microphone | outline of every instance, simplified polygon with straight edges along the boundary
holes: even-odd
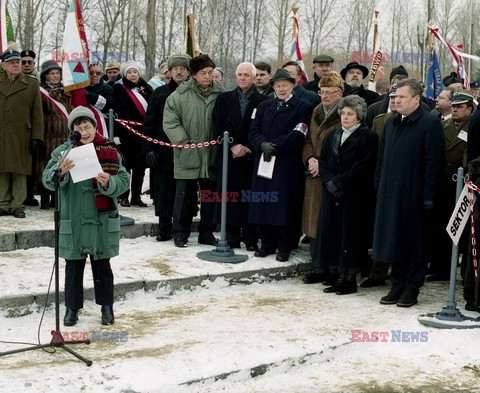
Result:
[[[81,135],[79,131],[72,131],[69,136],[69,141],[73,143],[79,142],[81,139]]]

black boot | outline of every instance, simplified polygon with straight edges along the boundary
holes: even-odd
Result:
[[[346,275],[344,273],[340,273],[338,276],[337,280],[334,282],[332,286],[328,287],[323,290],[324,293],[335,293],[338,291],[340,291],[344,284],[346,279]]]
[[[356,274],[347,274],[345,280],[343,284],[336,292],[337,295],[341,295],[355,293],[357,292],[357,287]]]
[[[74,310],[67,307],[66,310],[66,312],[64,318],[64,326],[75,326],[78,320],[78,310]]]
[[[113,310],[112,306],[102,306],[101,308],[102,316],[102,320],[101,320],[103,325],[112,325],[114,322],[114,317]]]

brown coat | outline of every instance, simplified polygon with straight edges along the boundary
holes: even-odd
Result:
[[[389,118],[393,116],[396,112],[388,112],[390,113],[385,113],[377,115],[374,119],[372,125],[372,131],[376,133],[378,136],[379,143],[381,143],[382,136],[384,127]]]
[[[30,174],[32,165],[31,161],[32,157],[29,151],[29,144],[31,139],[43,140],[43,120],[39,85],[38,81],[21,73],[14,82],[10,85],[7,79],[7,74],[2,71],[0,77],[0,172],[7,172],[23,174]]]
[[[447,178],[451,178],[457,171],[458,167],[466,167],[467,163],[467,142],[458,137],[459,133],[452,118],[451,118],[442,122],[445,134],[446,159],[445,163],[444,174]],[[470,119],[470,116],[461,126],[460,130],[468,132]]]
[[[309,132],[305,141],[303,152],[303,162],[308,169],[308,158],[313,157],[318,158],[320,154],[323,144],[327,136],[336,128],[341,127],[340,118],[337,111],[337,102],[330,110],[327,117],[325,114],[323,104],[319,104],[314,110],[311,121]],[[302,216],[302,232],[312,238],[316,237],[317,226],[322,196],[322,183],[319,177],[312,178],[308,177],[305,183],[305,192]]]
[[[36,166],[37,182],[41,182],[43,170],[51,158],[51,154],[55,149],[57,147],[65,142],[68,138],[69,133],[66,119],[50,100],[42,96],[42,102],[44,126],[44,144],[37,154]],[[50,96],[63,104],[69,113],[72,111],[71,98],[64,93],[63,90],[57,90],[50,87],[45,83],[41,83],[41,86],[48,91]]]

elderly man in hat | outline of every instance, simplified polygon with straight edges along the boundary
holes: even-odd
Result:
[[[25,218],[23,203],[27,197],[26,176],[31,174],[32,162],[32,155],[41,145],[43,138],[43,120],[41,99],[38,81],[25,75],[21,72],[21,57],[19,52],[9,49],[0,56],[4,72],[0,73],[0,146],[2,153],[0,157],[0,217],[11,214],[17,218]]]
[[[361,65],[357,62],[351,62],[343,69],[342,69],[340,73],[345,82],[345,91],[344,96],[355,94],[363,98],[366,102],[368,107],[369,106],[374,103],[379,95],[376,92],[366,89],[362,82],[369,74],[368,70],[365,66]]]
[[[276,96],[275,100],[268,100],[259,104],[249,134],[249,141],[252,148],[255,152],[254,161],[254,172],[252,188],[252,195],[261,195],[260,199],[252,197],[249,213],[249,223],[258,226],[261,243],[261,247],[254,255],[262,258],[275,253],[277,261],[288,262],[293,243],[298,240],[301,225],[303,198],[305,179],[304,174],[305,170],[302,160],[303,147],[313,109],[313,105],[293,94],[295,80],[285,69],[278,69],[272,80]],[[263,177],[259,174],[260,160],[271,162],[274,168],[271,178]]]
[[[457,73],[452,71],[449,75],[443,78],[443,85],[446,87],[451,87],[457,89],[463,89],[464,87],[464,79],[459,77]]]
[[[313,60],[314,79],[302,85],[305,89],[312,91],[318,94],[319,89],[320,89],[319,85],[320,79],[332,70],[334,59],[326,54],[320,54],[315,56]]]
[[[175,144],[182,144],[203,143],[211,141],[213,137],[212,126],[212,114],[217,96],[224,91],[223,87],[213,82],[212,75],[215,65],[208,55],[202,55],[194,58],[190,61],[191,79],[183,83],[167,98],[164,110],[163,128],[170,141]],[[176,180],[176,191],[174,205],[172,233],[176,247],[186,247],[190,233],[192,218],[195,214],[198,185],[201,190],[215,191],[216,161],[216,149],[212,146],[198,148],[190,149],[178,148],[174,149],[174,176]],[[201,203],[198,243],[202,244],[217,245],[217,240],[213,234],[216,226],[214,222],[214,203]]]
[[[432,258],[430,265],[431,276],[427,277],[427,281],[448,281],[450,277],[451,251],[451,241],[445,229],[449,221],[451,214],[455,207],[456,187],[456,183],[453,179],[453,175],[456,174],[458,167],[467,167],[467,153],[468,131],[470,121],[474,108],[473,99],[473,93],[464,89],[460,89],[453,92],[453,99],[451,103],[452,111],[452,117],[442,122],[445,135],[445,148],[446,158],[441,185],[441,190],[439,194],[435,236]],[[468,247],[467,239],[462,238],[459,244],[460,249],[460,253],[466,254]]]
[[[107,63],[105,67],[105,75],[104,73],[103,78],[108,84],[108,85],[113,86],[117,81],[122,79],[122,74],[121,76],[120,70],[121,64],[116,62]]]
[[[36,55],[34,51],[30,50],[25,50],[21,52],[21,58],[22,72],[26,75],[33,76],[31,77],[37,78],[39,77],[38,73],[35,69],[36,62],[35,61]]]
[[[172,148],[158,145],[144,139],[142,148],[145,156],[147,165],[151,168],[154,174],[154,195],[152,195],[155,203],[155,215],[159,217],[159,233],[156,238],[157,241],[166,241],[172,239],[172,228],[173,206],[175,195],[174,162],[173,161],[174,154]],[[149,102],[145,119],[143,131],[145,135],[164,142],[170,142],[163,128],[164,109],[167,98],[184,82],[187,80],[190,74],[190,63],[191,57],[186,54],[174,54],[167,60],[168,72],[172,75],[169,83],[154,90]]]

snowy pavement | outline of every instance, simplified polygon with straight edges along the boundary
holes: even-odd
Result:
[[[11,392],[266,392],[472,392],[479,391],[480,365],[480,335],[478,330],[440,330],[423,326],[416,319],[420,313],[437,311],[443,306],[448,286],[444,283],[427,284],[422,292],[419,305],[407,309],[379,305],[378,300],[386,292],[386,287],[358,291],[355,295],[341,296],[323,293],[321,284],[304,286],[299,278],[269,282],[233,285],[220,278],[213,282],[207,280],[193,291],[178,291],[173,295],[166,289],[150,292],[137,291],[115,305],[116,323],[108,328],[100,326],[100,307],[89,301],[81,312],[77,327],[61,329],[65,332],[91,332],[98,330],[123,333],[123,342],[95,342],[70,347],[94,362],[90,368],[63,350],[50,354],[38,350],[1,357],[0,374],[0,392]],[[36,311],[23,317],[11,318],[0,315],[1,340],[36,342],[40,313]],[[388,332],[387,342],[352,342],[352,330],[366,332]],[[49,342],[49,332],[54,325],[54,314],[51,308],[47,313],[41,329],[41,342]],[[394,342],[393,331],[404,333],[402,342]],[[20,346],[1,343],[2,350],[10,350]],[[404,341],[416,335],[417,339],[412,342]]]

